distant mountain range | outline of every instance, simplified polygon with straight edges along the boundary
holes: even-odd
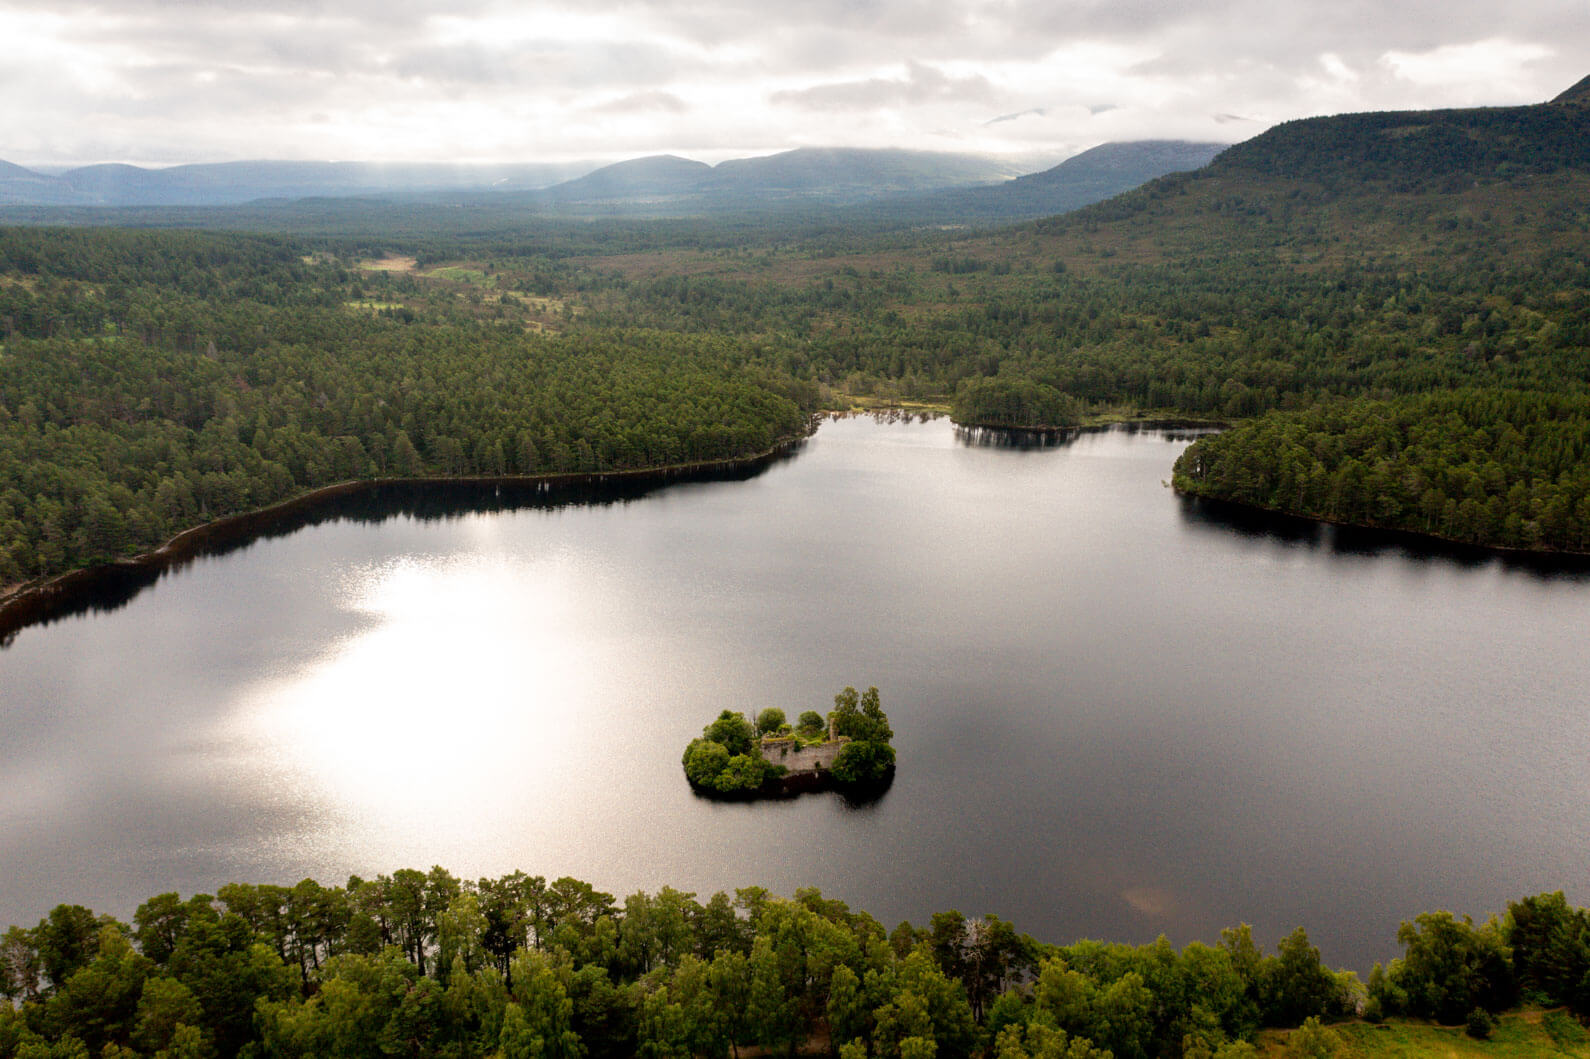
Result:
[[[1152,140],[1103,144],[1068,159],[1054,167],[996,185],[942,190],[925,194],[898,196],[869,206],[870,213],[886,212],[899,221],[953,224],[1012,223],[1065,213],[1110,198],[1164,175],[1203,168],[1228,147],[1222,143]]]
[[[523,191],[547,187],[590,172],[595,163],[560,163],[493,165],[402,164],[336,162],[246,161],[153,169],[117,164],[92,165],[50,175],[0,161],[0,204],[74,206],[225,206],[267,199],[299,199],[311,197],[361,197],[469,191]]]
[[[1019,175],[1022,170],[1006,161],[976,155],[884,149],[802,148],[768,156],[730,160],[711,166],[668,155],[637,159],[612,165],[531,196],[552,206],[606,206],[642,212],[696,213],[769,204],[808,201],[831,203],[861,202],[889,194],[998,183]]]
[[[160,170],[108,163],[48,174],[0,162],[0,206],[89,207],[212,207],[313,198],[361,198],[500,205],[560,216],[691,216],[810,206],[833,207],[880,203],[891,216],[969,222],[1037,217],[1095,202],[1162,174],[1205,165],[1222,145],[1149,141],[1099,146],[1041,173],[1023,174],[1019,163],[978,155],[887,149],[802,148],[768,156],[728,160],[715,166],[670,155],[639,158],[593,169],[589,164],[468,166],[263,161],[179,166]]]

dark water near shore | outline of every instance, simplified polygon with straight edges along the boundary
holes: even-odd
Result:
[[[1246,517],[1178,499],[1161,484],[1184,440],[1154,432],[1093,434],[1037,449],[958,442],[949,423],[827,423],[800,453],[746,480],[675,485],[605,502],[499,510],[483,497],[387,498],[384,522],[365,503],[332,520],[178,568],[115,608],[24,630],[0,654],[0,924],[35,921],[55,902],[74,901],[126,917],[141,899],[165,890],[208,891],[229,880],[294,882],[441,864],[461,875],[572,874],[618,894],[669,884],[702,893],[758,883],[781,893],[812,884],[892,923],[946,908],[1001,914],[1042,939],[1213,940],[1220,927],[1247,920],[1268,943],[1301,922],[1331,962],[1361,968],[1394,954],[1396,922],[1437,906],[1484,916],[1521,894],[1557,888],[1590,903],[1590,650],[1590,578],[1583,572],[1388,545],[1371,538]],[[883,799],[858,809],[829,794],[750,806],[695,799],[679,773],[679,750],[719,708],[823,709],[845,684],[878,684],[897,733],[900,772]]]

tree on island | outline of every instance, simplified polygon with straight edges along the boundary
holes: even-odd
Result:
[[[774,773],[775,766],[769,765],[755,750],[756,731],[741,712],[723,710],[715,721],[704,728],[702,737],[694,740],[687,746],[683,756],[683,765],[688,780],[697,787],[722,793],[748,792],[757,789]],[[777,723],[784,723],[781,712]]]
[[[881,708],[879,690],[872,686],[863,694],[858,694],[855,688],[847,686],[843,691],[835,696],[835,709],[831,715],[835,735],[858,741],[887,743],[892,739],[893,733],[885,713]]]
[[[731,755],[750,753],[754,742],[755,732],[752,726],[741,713],[727,710],[723,710],[715,721],[704,729],[703,738],[723,745]]]
[[[885,743],[866,741],[853,741],[845,744],[836,757],[830,771],[835,779],[843,784],[856,785],[876,783],[886,778],[895,766],[895,754],[892,746]]]
[[[893,731],[881,706],[879,691],[874,685],[861,695],[852,687],[847,687],[835,697],[835,708],[830,717],[832,730],[836,736],[850,739],[834,761],[831,771],[836,780],[845,784],[867,784],[884,780],[895,767],[895,752],[890,743]]]

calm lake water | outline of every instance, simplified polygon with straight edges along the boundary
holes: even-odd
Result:
[[[1512,898],[1552,888],[1589,903],[1590,577],[1388,547],[1345,546],[1337,534],[1236,523],[1178,498],[1162,484],[1185,440],[1155,432],[1087,434],[1064,446],[1027,450],[965,443],[947,422],[828,422],[799,453],[746,480],[673,485],[622,502],[330,521],[179,568],[120,608],[24,630],[0,655],[0,924],[33,922],[63,900],[124,916],[159,891],[210,892],[226,881],[325,881],[440,863],[458,875],[571,874],[609,891],[816,886],[892,924],[946,909],[997,913],[1042,939],[1214,940],[1220,927],[1247,920],[1267,944],[1302,923],[1330,962],[1359,969],[1396,954],[1396,923],[1435,907],[1486,916]],[[827,709],[843,685],[878,685],[897,734],[899,776],[880,802],[854,808],[832,794],[750,805],[708,803],[689,793],[678,762],[683,745],[722,708]]]

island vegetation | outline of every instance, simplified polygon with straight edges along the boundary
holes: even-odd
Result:
[[[965,381],[957,391],[952,407],[952,416],[957,424],[967,427],[1025,430],[1054,431],[1077,427],[1082,421],[1083,409],[1078,401],[1050,385],[1025,378],[995,377]]]
[[[785,712],[775,706],[761,710],[751,722],[741,712],[724,709],[685,749],[682,760],[685,775],[694,790],[710,795],[744,798],[780,795],[833,788],[852,793],[872,791],[889,782],[895,770],[895,752],[890,742],[893,734],[875,686],[862,693],[848,686],[835,696],[834,709],[825,717],[813,709],[802,712],[793,726],[787,722]]]
[[[125,923],[77,905],[58,905],[34,927],[10,927],[0,943],[0,1059],[277,1056],[288,1057],[725,1057],[749,1049],[883,1059],[1039,1059],[1242,1059],[1259,1055],[1401,1054],[1390,1045],[1436,1041],[1453,1054],[1469,1054],[1460,1042],[1498,1036],[1510,1055],[1586,1054],[1590,1036],[1576,1020],[1590,1014],[1590,915],[1555,893],[1523,898],[1484,924],[1443,912],[1421,914],[1397,932],[1403,955],[1367,977],[1329,969],[1301,927],[1266,954],[1245,925],[1225,930],[1215,944],[1042,943],[999,918],[948,911],[888,929],[871,916],[807,888],[784,900],[754,886],[706,899],[670,888],[617,900],[583,881],[522,874],[465,881],[438,867],[349,880],[345,886],[229,884],[211,895],[151,897]]]

